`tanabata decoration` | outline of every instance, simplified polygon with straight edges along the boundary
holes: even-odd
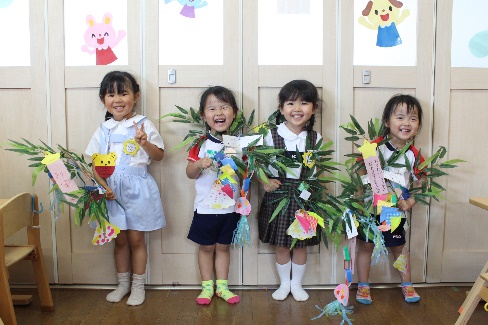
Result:
[[[65,204],[75,209],[74,225],[81,226],[86,217],[90,223],[98,225],[92,243],[96,245],[102,245],[116,237],[120,230],[110,223],[106,204],[105,189],[97,183],[91,170],[91,163],[87,163],[82,155],[78,155],[60,145],[56,146],[59,152],[41,141],[42,145],[36,145],[23,138],[24,143],[11,140],[7,143],[10,147],[5,149],[24,155],[33,156],[27,159],[35,163],[28,166],[34,168],[32,175],[32,185],[34,185],[40,172],[46,172],[52,183],[52,187],[53,199],[49,209],[54,212],[54,220],[57,220],[62,212]],[[109,159],[116,159],[112,155],[107,155]],[[108,170],[101,170],[103,175]]]
[[[214,164],[217,168],[217,182],[205,200],[212,208],[229,207],[231,203],[235,205],[235,211],[242,215],[234,232],[232,245],[242,247],[250,244],[249,224],[247,218],[251,211],[251,205],[247,199],[251,181],[254,176],[265,183],[269,183],[269,179],[272,175],[269,166],[281,172],[290,172],[295,163],[285,158],[281,159],[275,157],[282,157],[285,150],[263,145],[263,138],[267,133],[269,128],[277,126],[273,123],[275,117],[273,115],[264,123],[253,128],[251,127],[254,115],[253,110],[248,121],[240,110],[230,127],[228,134],[221,134],[224,146],[223,150],[213,155]],[[205,125],[201,117],[194,108],[185,109],[177,105],[178,112],[166,114],[159,119],[171,117],[174,122],[192,124],[198,128],[191,129],[180,144],[170,150],[175,150],[187,146],[189,150],[196,146],[200,146],[206,137]],[[239,181],[239,185],[234,183],[234,174]]]
[[[349,159],[345,162],[347,175],[337,174],[336,178],[340,180],[343,192],[335,198],[341,202],[359,223],[358,229],[367,241],[371,240],[375,246],[373,251],[371,264],[373,265],[381,261],[386,261],[387,250],[384,246],[382,231],[395,231],[401,223],[402,218],[407,218],[406,214],[398,210],[397,205],[398,200],[405,200],[413,196],[417,202],[428,206],[431,200],[446,199],[440,194],[446,190],[435,179],[448,174],[444,170],[457,167],[457,163],[466,162],[460,159],[445,160],[447,149],[441,146],[433,155],[425,159],[410,141],[402,148],[392,153],[387,160],[378,148],[388,142],[388,138],[384,136],[386,128],[378,119],[368,121],[367,134],[355,118],[351,115],[351,122],[340,127],[348,134],[344,139],[352,142],[359,152],[346,155]],[[406,265],[408,250],[396,260],[394,266],[404,272]],[[422,181],[420,187],[410,188],[410,181],[403,176],[409,173]],[[413,155],[413,162],[408,158],[407,153],[409,149]],[[380,225],[376,224],[375,215],[380,215]]]
[[[322,312],[319,315],[311,319],[313,320],[317,319],[323,316],[330,317],[338,315],[341,315],[343,319],[340,324],[344,324],[345,321],[348,325],[352,325],[351,321],[347,315],[353,313],[353,306],[348,306],[349,292],[349,287],[352,282],[352,278],[354,273],[354,259],[349,252],[355,253],[355,238],[349,241],[349,247],[344,247],[343,250],[344,260],[345,280],[345,284],[339,284],[334,290],[334,295],[336,300],[330,303],[323,308],[320,308],[318,305],[314,306]]]
[[[324,143],[322,138],[313,145],[307,136],[304,153],[300,153],[297,147],[296,152],[292,157],[277,156],[275,160],[285,162],[288,166],[296,168],[301,167],[301,180],[298,184],[294,178],[283,181],[279,189],[272,192],[277,196],[276,200],[269,203],[278,203],[268,222],[272,222],[275,218],[284,216],[290,203],[294,200],[300,209],[295,212],[295,219],[287,230],[287,234],[293,237],[290,249],[294,247],[298,240],[304,240],[318,235],[328,249],[328,240],[331,239],[337,249],[342,235],[345,231],[344,222],[342,221],[343,207],[342,203],[333,196],[327,192],[327,184],[338,180],[332,173],[336,172],[340,163],[333,161],[331,157],[334,151],[330,149],[333,143],[329,141]],[[294,175],[293,171],[288,174]],[[291,160],[290,164],[286,159]],[[325,173],[330,173],[329,177]]]

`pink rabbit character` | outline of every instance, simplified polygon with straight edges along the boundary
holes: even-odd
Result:
[[[96,65],[107,65],[117,60],[117,57],[112,50],[126,34],[125,30],[120,30],[117,35],[115,30],[112,26],[112,16],[109,12],[104,15],[101,23],[97,23],[92,15],[87,15],[86,20],[88,27],[85,33],[84,37],[86,44],[82,46],[81,50],[90,54],[96,53]]]

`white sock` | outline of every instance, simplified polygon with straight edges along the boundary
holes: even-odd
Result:
[[[106,300],[110,302],[119,302],[129,291],[130,293],[130,275],[129,271],[124,273],[117,273],[117,275],[118,287],[113,291],[106,296]]]
[[[302,284],[301,284],[303,276],[305,272],[306,266],[306,264],[300,265],[293,263],[292,264],[292,271],[291,288],[291,292],[293,296],[296,301],[304,301],[308,300],[309,296],[306,291],[302,288]]]
[[[140,275],[136,274],[133,274],[131,293],[127,301],[127,305],[134,306],[140,305],[144,302],[145,298],[145,292],[144,288],[145,280],[145,274]]]
[[[286,299],[286,298],[290,292],[290,282],[291,260],[287,263],[282,265],[277,263],[276,264],[277,269],[280,279],[281,283],[279,288],[272,294],[273,299],[278,300],[282,300]]]

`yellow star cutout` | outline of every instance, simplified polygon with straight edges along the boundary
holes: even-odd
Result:
[[[58,153],[52,154],[48,152],[45,152],[45,157],[41,162],[42,164],[47,165],[48,165],[60,159],[60,153]]]
[[[376,150],[377,144],[375,143],[370,143],[369,141],[365,140],[364,141],[363,146],[359,147],[358,149],[362,154],[364,159],[366,159],[369,157],[375,157],[376,155]]]

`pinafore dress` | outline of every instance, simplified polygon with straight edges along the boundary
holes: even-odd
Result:
[[[261,203],[258,219],[259,231],[259,237],[261,242],[270,244],[276,246],[291,247],[294,238],[287,234],[286,231],[295,219],[295,212],[301,208],[294,199],[291,200],[284,215],[278,214],[271,223],[269,221],[280,200],[270,204],[266,204],[279,198],[283,198],[285,194],[277,194],[273,192],[266,192]],[[280,186],[280,190],[284,190],[289,189],[291,192],[293,188],[298,188],[305,176],[307,166],[302,165],[299,179],[286,178],[285,175],[280,175],[277,179],[283,184],[290,184]],[[320,244],[320,235],[321,237],[320,227],[317,227],[316,236],[308,239],[296,241],[294,248],[301,248]],[[285,146],[284,139],[278,134],[276,129],[271,129],[275,149],[282,149],[287,150]],[[317,134],[315,131],[308,131],[307,136],[311,143],[316,144]]]
[[[110,222],[120,228],[120,230],[127,230],[150,231],[162,228],[166,225],[165,217],[159,190],[154,178],[147,171],[147,166],[141,167],[128,166],[132,156],[123,152],[115,152],[120,158],[114,172],[110,177],[106,179],[108,185],[123,208],[114,200],[107,200],[107,205]],[[103,155],[110,152],[111,143],[122,143],[135,137],[136,132],[133,125],[127,128],[127,134],[110,134],[110,130],[102,125],[100,129],[100,145]],[[146,119],[146,117],[137,123],[139,128]]]

